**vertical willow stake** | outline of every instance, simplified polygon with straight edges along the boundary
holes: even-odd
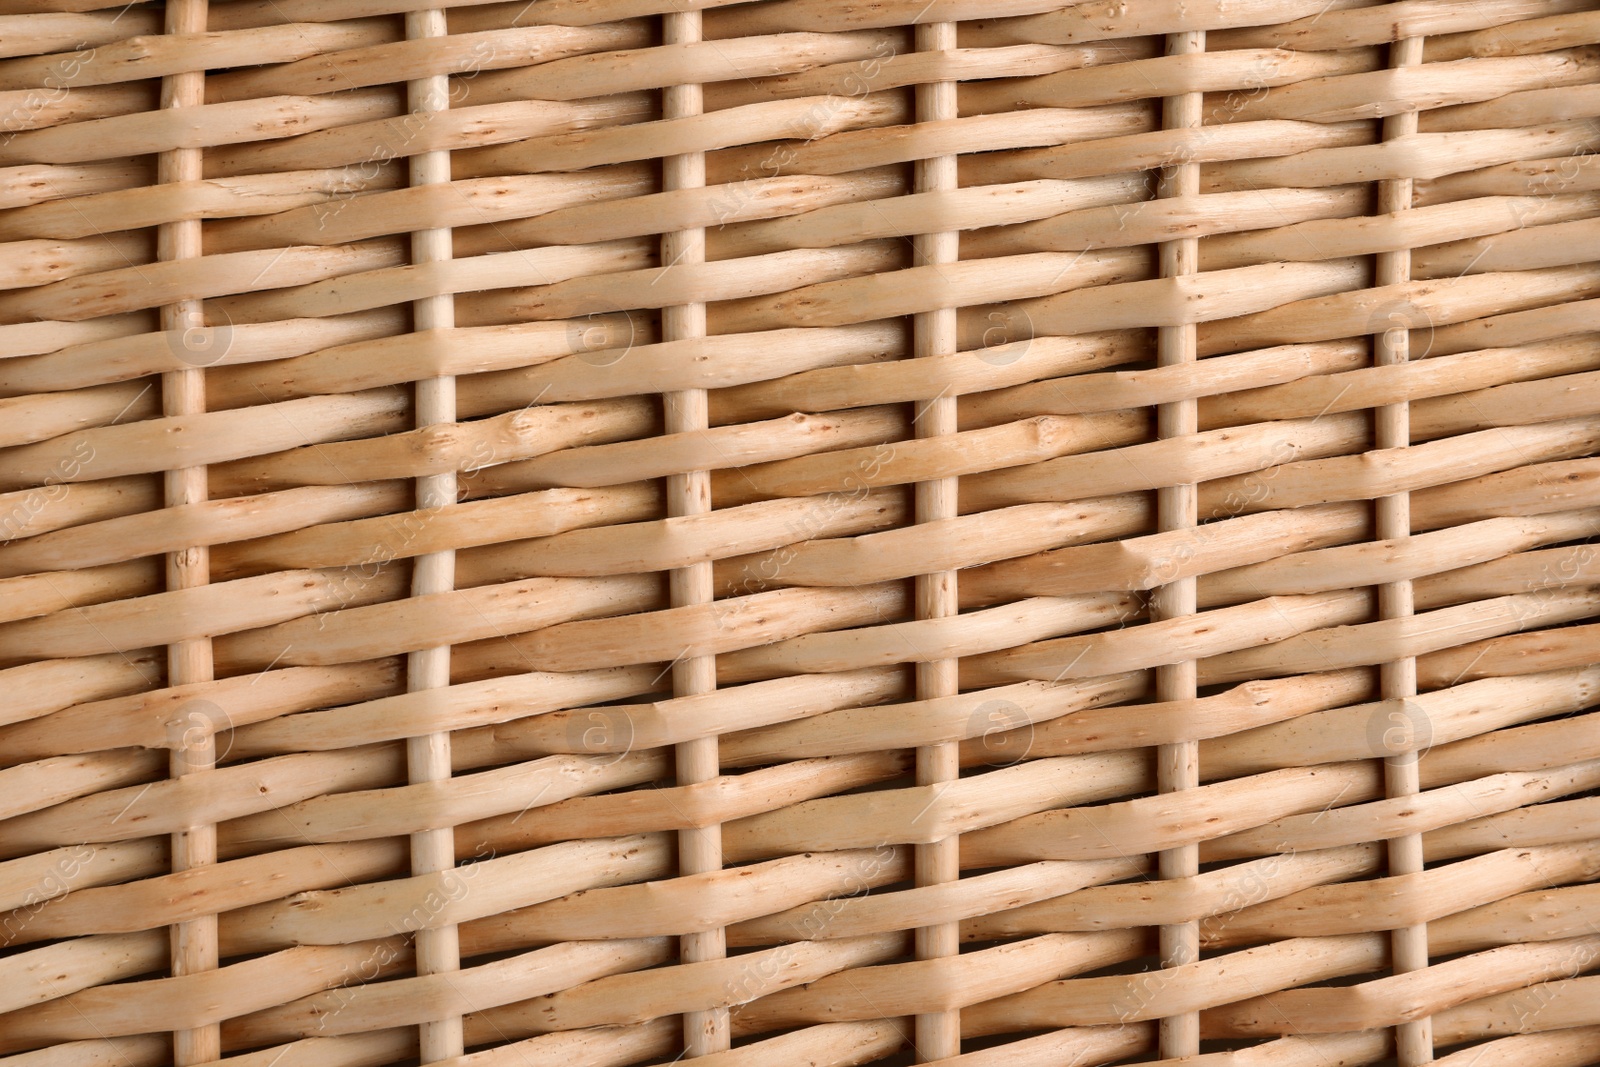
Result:
[[[915,1017],[915,1044],[919,1060],[926,1062],[960,1055],[960,1011],[948,1011]],[[941,308],[914,316],[913,356],[919,358],[952,354],[957,350],[957,320],[955,308]],[[940,571],[915,577],[915,607],[918,620],[952,617],[958,613],[956,571]],[[959,879],[959,838],[952,837],[914,847],[915,881],[920,887]],[[920,523],[951,519],[958,515],[958,478],[948,477],[915,484],[915,521]],[[959,742],[946,742],[916,749],[916,780],[919,786],[936,786],[959,778]],[[916,119],[920,124],[955,119],[958,113],[955,82],[939,81],[916,86]],[[916,663],[916,699],[925,700],[958,694],[958,660],[951,658]],[[919,440],[957,432],[957,400],[953,397],[931,397],[916,412],[915,435]],[[946,155],[915,161],[914,193],[952,191],[958,187],[956,156]],[[923,960],[954,956],[959,952],[959,925],[944,923],[915,930],[916,957]],[[949,231],[915,236],[913,240],[916,267],[956,262],[959,255],[959,234]],[[918,52],[949,52],[956,47],[955,23],[943,22],[915,26],[915,46]]]
[[[1396,1026],[1396,1048],[1398,1067],[1416,1067],[1434,1060],[1431,1019],[1423,1018]],[[1424,969],[1429,965],[1426,923],[1392,930],[1392,968],[1398,974]],[[1375,447],[1381,450],[1403,448],[1410,446],[1409,404],[1404,401],[1375,409]],[[1406,657],[1380,665],[1380,697],[1386,701],[1405,702],[1417,694],[1417,667],[1415,657]],[[1376,500],[1376,536],[1380,539],[1405,538],[1411,535],[1410,494],[1400,493]],[[1415,749],[1385,758],[1385,789],[1388,797],[1410,796],[1420,792],[1418,755]],[[1389,327],[1374,337],[1374,361],[1379,367],[1405,363],[1410,359],[1410,335],[1403,314],[1397,314]],[[1412,834],[1388,840],[1388,868],[1391,876],[1420,873],[1425,869],[1421,834]],[[1378,586],[1379,614],[1382,619],[1404,618],[1414,614],[1412,582],[1404,580]],[[1376,256],[1374,285],[1381,287],[1410,281],[1411,253],[1408,249],[1381,253]],[[1410,210],[1413,191],[1411,178],[1380,181],[1377,207],[1380,214]],[[1390,68],[1412,67],[1422,61],[1423,37],[1401,38],[1391,46]],[[1418,128],[1417,111],[1409,110],[1384,118],[1382,134],[1385,142],[1414,136]]]
[[[1157,785],[1164,794],[1199,786],[1199,743],[1187,741],[1157,746]],[[1198,493],[1195,483],[1164,487],[1157,490],[1158,525],[1162,532],[1195,528],[1198,520]],[[1159,1020],[1159,1051],[1165,1059],[1199,1054],[1199,1014],[1190,1012]],[[1193,921],[1162,926],[1159,932],[1161,966],[1167,968],[1183,966],[1199,960],[1199,925]],[[1193,615],[1197,609],[1195,577],[1181,577],[1154,590],[1151,600],[1152,621]],[[1157,328],[1157,364],[1163,368],[1197,360],[1197,331],[1193,322]],[[1197,696],[1197,673],[1195,660],[1156,667],[1155,698],[1158,702],[1189,700]],[[1160,275],[1164,278],[1183,278],[1197,274],[1198,239],[1190,237],[1163,242],[1159,248]],[[1197,433],[1197,403],[1191,398],[1157,405],[1157,436],[1164,440]],[[1165,129],[1197,130],[1201,126],[1202,94],[1195,92],[1164,99]],[[1199,845],[1191,844],[1160,852],[1157,869],[1161,878],[1187,878],[1199,874]],[[1157,191],[1160,197],[1193,197],[1199,193],[1199,164],[1183,161],[1173,166]],[[1195,55],[1205,51],[1205,31],[1192,31],[1168,35],[1166,52],[1170,56]]]
[[[208,914],[171,927],[171,971],[174,977],[217,969],[219,958],[217,916]],[[200,637],[174,642],[167,650],[168,685],[174,687],[212,681],[214,668],[211,639]],[[199,414],[206,410],[205,372],[197,366],[162,374],[163,414],[169,417]],[[172,867],[175,873],[217,862],[217,834],[214,824],[193,826],[172,835]],[[174,778],[211,769],[216,763],[214,732],[208,728],[181,731],[182,742],[171,750],[169,772]],[[167,554],[166,583],[169,590],[193,589],[210,584],[210,554],[206,546],[192,546]],[[157,258],[163,262],[201,257],[201,220],[183,219],[158,226]],[[167,508],[203,504],[209,497],[207,468],[199,465],[165,472],[164,501]],[[180,1067],[221,1058],[219,1025],[213,1024],[174,1033],[174,1063]],[[162,78],[161,108],[199,107],[204,101],[204,70],[192,70]],[[160,324],[177,351],[186,332],[204,324],[202,300],[186,298],[160,308]],[[158,155],[157,182],[164,183],[199,181],[202,176],[202,149],[177,148]],[[207,0],[168,0],[165,15],[165,34],[172,35],[205,33],[208,13]]]
[[[679,875],[690,875],[719,870],[722,865],[722,842],[720,825],[679,830]],[[684,1015],[684,1038],[687,1056],[696,1057],[728,1049],[730,1041],[729,1011],[724,1007]],[[670,517],[700,515],[711,511],[711,480],[707,471],[692,471],[667,477],[667,509]],[[716,735],[679,743],[675,749],[677,783],[684,785],[711,780],[719,774],[719,747]],[[703,388],[665,393],[665,429],[668,434],[705,430],[709,424],[708,396]],[[669,572],[671,606],[709,605],[714,599],[712,563],[703,561]],[[674,696],[688,696],[712,692],[716,687],[715,655],[685,656],[672,669]],[[667,342],[706,336],[706,306],[701,302],[662,308],[662,339]],[[664,270],[705,261],[705,232],[698,228],[662,234],[661,257]],[[663,183],[666,191],[705,187],[705,155],[698,152],[666,157],[663,161]],[[726,931],[718,928],[683,935],[679,942],[684,964],[719,959],[726,955]],[[669,85],[663,92],[663,117],[668,120],[701,115],[704,106],[700,84]],[[697,11],[664,15],[664,44],[689,44],[701,41],[701,14]]]
[[[451,772],[450,734],[443,731],[407,739],[408,777],[413,784],[449,779]],[[459,934],[455,925],[416,931],[416,965],[419,976],[460,970]],[[415,420],[418,427],[456,422],[456,382],[452,376],[417,381],[415,388]],[[452,869],[456,865],[454,828],[446,827],[411,834],[411,871],[417,875]],[[415,692],[447,687],[450,683],[451,648],[441,646],[414,651],[408,655],[408,691]],[[463,1025],[459,1015],[420,1024],[420,1059],[424,1064],[463,1054]],[[452,549],[420,555],[414,562],[412,596],[451,592],[455,578],[455,556]],[[435,75],[407,83],[409,110],[422,116],[448,108],[448,77]],[[420,298],[412,304],[415,331],[449,330],[454,327],[454,300],[450,294]],[[449,228],[419,229],[412,234],[412,261],[417,264],[449,261],[453,257],[452,234]],[[445,472],[416,479],[417,507],[425,509],[452,506],[458,493],[455,472]],[[449,151],[429,151],[410,157],[410,184],[416,186],[450,182]],[[406,36],[410,40],[441,37],[448,34],[444,10],[435,9],[407,13]]]

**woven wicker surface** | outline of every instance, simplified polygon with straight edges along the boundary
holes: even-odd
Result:
[[[1582,1065],[1600,1061],[1600,590],[1600,1],[1578,0],[526,0],[425,9],[426,0],[2,0],[0,30],[0,1059],[9,1066],[608,1067],[696,1058],[717,1067],[918,1063],[1036,1067],[1178,1060],[1208,1067]]]

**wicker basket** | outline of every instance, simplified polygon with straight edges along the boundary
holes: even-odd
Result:
[[[3,0],[0,13],[0,1055],[7,1067],[383,1067],[623,1067],[698,1058],[711,1067],[941,1063],[971,1067],[1059,1067],[1179,1061],[1200,1067],[1600,1065],[1600,467],[1600,0],[445,0]]]

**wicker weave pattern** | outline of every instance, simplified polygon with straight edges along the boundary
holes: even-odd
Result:
[[[0,1061],[9,1066],[620,1067],[695,1058],[716,1067],[938,1063],[1023,1067],[1178,1061],[1205,1067],[1600,1065],[1600,494],[1600,0],[541,0],[420,7],[435,0],[0,0]]]

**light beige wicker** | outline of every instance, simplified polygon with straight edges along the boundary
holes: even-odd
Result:
[[[1600,1063],[1600,435],[1600,0],[449,0],[0,0],[0,1061],[11,1067],[382,1067],[619,1067],[696,1058],[711,1067],[940,1063],[970,1067],[1061,1067],[1177,1060],[1200,1067],[1553,1067]]]

